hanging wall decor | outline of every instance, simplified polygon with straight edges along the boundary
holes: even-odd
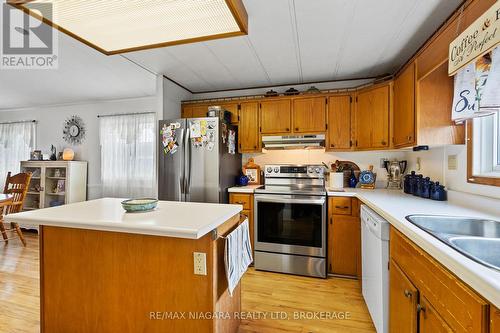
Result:
[[[82,143],[85,138],[86,131],[85,127],[85,123],[83,121],[80,117],[75,115],[76,116],[72,116],[65,121],[63,125],[63,139],[67,142],[73,145],[78,145]]]

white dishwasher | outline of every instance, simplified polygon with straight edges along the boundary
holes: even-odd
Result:
[[[361,236],[362,258],[362,293],[375,326],[377,333],[384,333],[388,332],[388,311],[389,295],[388,291],[389,285],[389,272],[388,268],[389,258],[389,223],[366,205],[361,205]]]

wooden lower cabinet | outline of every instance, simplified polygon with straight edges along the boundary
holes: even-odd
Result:
[[[241,204],[243,207],[241,214],[248,217],[250,237],[252,249],[254,251],[254,211],[254,198],[253,194],[241,193],[230,193],[229,198],[229,204]]]
[[[500,309],[497,308],[493,306],[491,306],[490,309],[490,333],[500,333]]]
[[[484,333],[488,332],[489,304],[473,290],[465,284],[443,266],[393,227],[391,227],[390,240],[390,255],[391,259],[390,272],[390,315],[389,324],[391,333],[408,332],[414,328],[413,322],[418,319],[419,332],[471,332]],[[415,308],[411,311],[406,309],[401,294],[405,297],[406,292],[403,286],[407,287],[412,286],[411,292],[419,295],[418,300],[412,298],[411,303]],[[401,327],[403,322],[406,327]]]
[[[406,332],[417,332],[417,316],[416,314],[418,302],[418,290],[397,265],[393,260],[390,260],[389,278],[390,284],[390,288],[389,293],[390,297],[389,301],[390,307],[390,315],[389,330],[391,333]]]
[[[328,272],[334,274],[352,276],[360,276],[361,235],[360,230],[359,205],[358,199],[347,197],[329,197],[328,208],[329,215],[328,222]]]
[[[452,333],[454,332],[447,323],[443,320],[439,314],[432,306],[428,300],[424,297],[422,297],[418,308],[419,316],[419,333]]]

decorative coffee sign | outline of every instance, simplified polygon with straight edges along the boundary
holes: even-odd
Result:
[[[451,77],[461,68],[482,55],[488,52],[500,42],[500,1],[499,0],[455,39],[449,46],[448,69],[448,73]]]

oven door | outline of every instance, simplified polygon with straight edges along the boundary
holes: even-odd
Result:
[[[319,257],[326,257],[326,197],[320,196],[286,195],[274,194],[255,194],[255,250],[259,251],[303,255]]]

